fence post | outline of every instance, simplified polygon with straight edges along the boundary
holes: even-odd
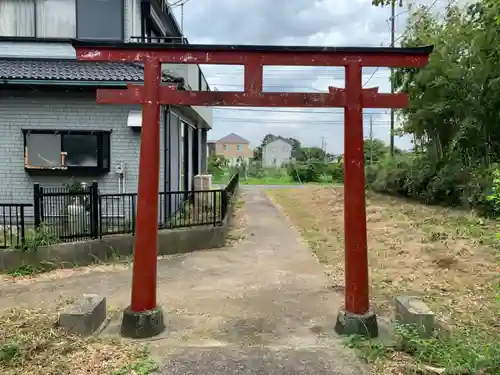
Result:
[[[21,248],[24,249],[25,239],[25,219],[24,215],[25,213],[24,209],[24,205],[21,205],[20,207],[20,211],[21,219],[20,217],[21,235]]]
[[[132,209],[132,216],[131,214],[132,220],[132,234],[135,235],[136,225],[136,196],[138,195],[133,195],[132,197],[131,195]]]
[[[99,199],[98,182],[94,181],[91,186],[90,192],[91,196],[91,234],[92,238],[99,238]]]
[[[39,184],[34,184],[34,223],[35,229],[39,228],[41,224],[41,214],[40,210],[41,202],[41,189]]]
[[[218,222],[217,217],[217,209],[220,203],[217,198],[217,190],[212,190],[213,195],[212,199],[213,205],[213,225],[216,226]],[[222,195],[219,199],[220,200],[222,199]]]
[[[224,220],[227,213],[228,201],[228,193],[226,189],[223,189],[221,192],[222,199],[221,206],[222,204],[221,217],[221,222]]]

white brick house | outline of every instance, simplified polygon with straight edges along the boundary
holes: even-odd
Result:
[[[278,137],[264,146],[262,150],[262,166],[268,168],[280,168],[285,164],[290,162],[292,153],[293,146],[290,141],[282,137]]]

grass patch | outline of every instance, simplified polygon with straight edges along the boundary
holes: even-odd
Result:
[[[93,337],[86,338],[70,334],[57,327],[57,315],[41,310],[12,309],[1,313],[0,340],[0,374],[5,375],[25,375],[94,374],[113,375],[138,374],[145,375],[151,373],[155,366],[149,357],[148,351],[144,347],[117,340],[100,339]]]
[[[419,350],[413,354],[415,358],[424,353],[419,361],[430,361],[429,354],[423,351],[425,345],[433,345],[433,351],[437,345],[456,359],[460,351],[455,343],[468,345],[470,352],[487,354],[475,346],[482,344],[485,348],[496,344],[493,339],[500,334],[497,297],[499,281],[498,262],[497,223],[477,217],[472,213],[422,205],[399,199],[367,193],[367,221],[372,303],[376,314],[391,316],[393,311],[393,297],[399,295],[415,295],[423,299],[437,315],[438,323],[456,334],[446,342],[440,339],[430,342],[422,341]],[[272,199],[280,204],[321,262],[327,266],[327,272],[333,286],[344,286],[343,189],[309,186],[302,189],[277,189],[267,191]],[[446,366],[458,361],[449,359],[438,364]],[[439,358],[447,358],[441,353]]]
[[[293,185],[316,184],[330,184],[333,182],[331,176],[325,175],[320,176],[320,180],[318,182],[310,183],[304,183],[300,184],[292,179],[286,168],[263,168],[256,170],[250,169],[247,173],[240,171],[240,184],[245,185]],[[232,170],[226,170],[221,173],[216,175],[212,175],[212,183],[219,185],[226,185],[229,181],[234,173]]]
[[[411,326],[400,326],[395,326],[395,335],[396,341],[394,345],[390,346],[358,336],[351,336],[346,339],[346,345],[357,350],[363,359],[368,363],[373,365],[377,374],[496,374],[500,374],[500,343],[493,340],[484,332],[467,329],[458,329],[453,331],[449,335],[429,338],[421,338]]]
[[[251,177],[246,178],[248,179],[243,178],[239,179],[241,184],[252,185],[288,185],[297,184],[291,178],[287,176],[283,177],[270,176],[266,176],[261,178]]]

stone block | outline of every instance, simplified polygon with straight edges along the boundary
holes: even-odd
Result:
[[[422,337],[429,337],[433,335],[435,328],[435,315],[424,302],[417,297],[411,296],[399,296],[395,298],[396,320],[400,324],[414,326]]]
[[[91,335],[102,325],[106,318],[107,313],[105,297],[93,294],[84,294],[84,295],[67,308],[69,309],[59,314],[59,325],[69,332],[84,335]]]

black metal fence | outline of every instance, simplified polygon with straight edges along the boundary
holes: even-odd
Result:
[[[26,227],[25,214],[25,208],[33,205],[29,204],[6,204],[0,203],[0,248],[21,248],[24,243]]]
[[[209,225],[220,225],[225,216],[224,205],[225,190],[221,189],[216,190],[196,191],[160,192],[158,202],[158,229],[169,229]],[[131,194],[99,194],[99,216],[100,220],[99,227],[100,235],[130,233],[135,234],[136,224],[137,193]]]
[[[25,245],[27,236],[36,234],[35,228],[43,228],[52,239],[62,242],[77,241],[100,238],[104,235],[117,234],[135,234],[136,226],[137,193],[121,194],[100,194],[98,185],[95,181],[91,186],[76,188],[45,188],[38,184],[34,184],[34,204],[8,204],[0,203],[0,248],[21,248]],[[231,200],[239,181],[239,176],[235,175],[223,189],[192,191],[160,192],[158,199],[158,229],[169,229],[198,226],[221,225],[226,217]]]
[[[99,185],[95,182],[90,186],[76,190],[70,190],[66,188],[44,188],[37,184],[34,187],[34,224],[36,228],[44,224],[44,229],[49,231],[62,242],[101,238],[103,235],[118,234],[135,234],[136,226],[137,193],[119,194],[99,194]],[[236,174],[225,188],[221,189],[193,191],[159,192],[158,201],[158,229],[169,229],[198,226],[221,225],[227,213],[228,205],[238,183],[238,177]]]

